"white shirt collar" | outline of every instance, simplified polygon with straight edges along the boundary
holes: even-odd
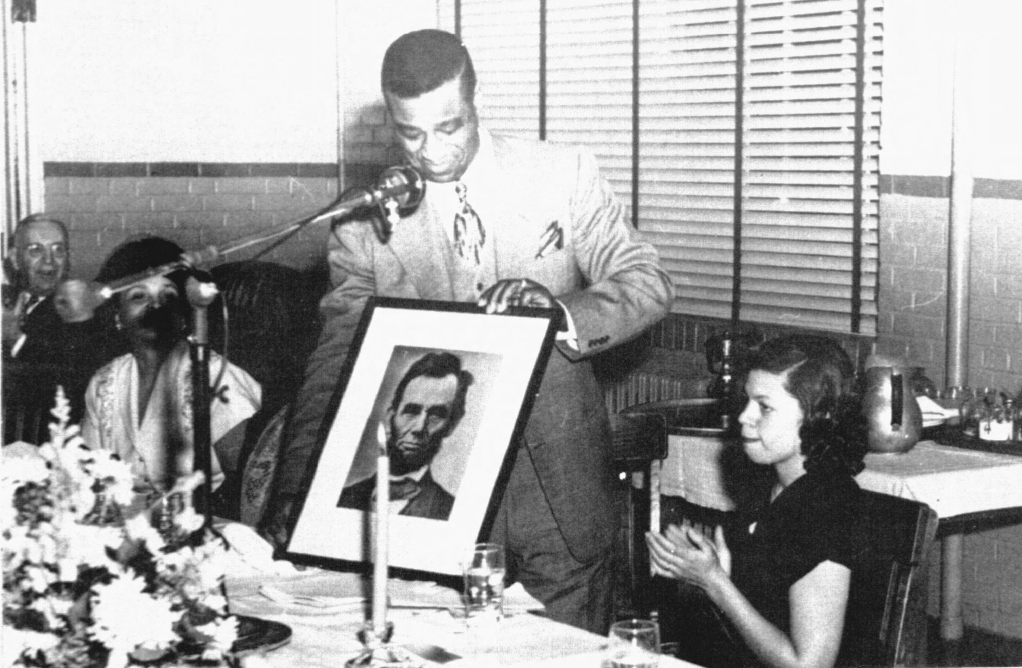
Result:
[[[400,476],[391,475],[390,479],[393,483],[401,480],[410,479],[420,483],[429,468],[429,463],[417,470]]]

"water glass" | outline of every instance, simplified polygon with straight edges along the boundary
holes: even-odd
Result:
[[[463,565],[464,585],[464,595],[466,619],[469,626],[479,626],[498,621],[503,618],[503,604],[504,582],[506,573],[505,554],[503,546],[495,543],[481,543],[475,545],[467,556]]]
[[[632,619],[615,622],[611,627],[609,634],[609,645],[604,657],[603,668],[657,668],[660,651],[660,641],[659,628],[656,621],[641,619]]]

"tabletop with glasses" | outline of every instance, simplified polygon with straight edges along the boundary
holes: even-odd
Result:
[[[488,666],[592,668],[620,665],[678,668],[695,665],[667,656],[655,656],[658,663],[610,663],[612,638],[595,634],[544,618],[541,605],[518,584],[504,589],[502,618],[467,619],[463,593],[451,587],[426,580],[408,580],[391,577],[388,584],[387,621],[393,624],[392,644],[412,652],[426,666]],[[365,650],[358,634],[368,625],[371,583],[360,574],[313,568],[298,569],[286,562],[267,562],[262,555],[255,567],[240,566],[229,576],[226,585],[232,613],[285,624],[293,632],[287,644],[246,656],[244,664],[252,668],[304,666],[311,668],[336,668]],[[629,658],[651,640],[641,624],[623,624]],[[239,545],[250,565],[254,562],[244,544],[251,539],[242,526],[229,531],[228,539]]]

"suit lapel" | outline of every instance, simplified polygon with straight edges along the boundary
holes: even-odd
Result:
[[[415,289],[420,299],[449,301],[453,299],[450,277],[451,264],[450,251],[433,206],[424,200],[416,211],[396,224],[387,247],[402,267],[407,280]],[[426,196],[429,197],[428,186]]]

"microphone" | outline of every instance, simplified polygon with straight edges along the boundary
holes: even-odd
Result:
[[[54,295],[54,306],[63,321],[70,323],[84,322],[92,318],[96,309],[115,294],[151,277],[213,263],[225,255],[256,244],[261,244],[281,236],[293,233],[307,225],[339,217],[366,206],[378,206],[383,217],[373,217],[374,230],[382,243],[387,243],[394,225],[398,222],[401,212],[408,212],[418,206],[425,194],[425,182],[421,174],[412,166],[390,166],[380,176],[372,189],[360,189],[351,194],[343,193],[340,199],[322,211],[296,223],[286,223],[280,229],[274,228],[241,238],[220,248],[212,246],[183,253],[180,259],[103,285],[92,281],[68,280],[59,284]]]
[[[425,183],[421,174],[413,166],[391,166],[382,173],[373,189],[357,189],[343,193],[338,201],[316,216],[312,222],[340,217],[360,208],[376,205],[379,210],[379,216],[373,215],[370,219],[380,243],[387,244],[394,226],[398,223],[402,214],[413,210],[420,204],[425,192]],[[335,224],[343,224],[342,220]]]
[[[115,294],[125,290],[151,277],[167,275],[175,271],[192,268],[193,264],[188,258],[190,254],[185,252],[179,260],[162,265],[103,284],[93,281],[74,279],[64,281],[58,285],[53,297],[55,310],[64,322],[77,323],[89,320],[93,317],[96,309]]]
[[[392,204],[400,211],[408,211],[418,206],[425,192],[425,185],[422,175],[412,166],[393,166],[385,170],[378,179],[374,189],[360,189],[350,196],[341,199],[316,216],[312,222],[344,215],[358,208],[375,205],[384,206]]]

